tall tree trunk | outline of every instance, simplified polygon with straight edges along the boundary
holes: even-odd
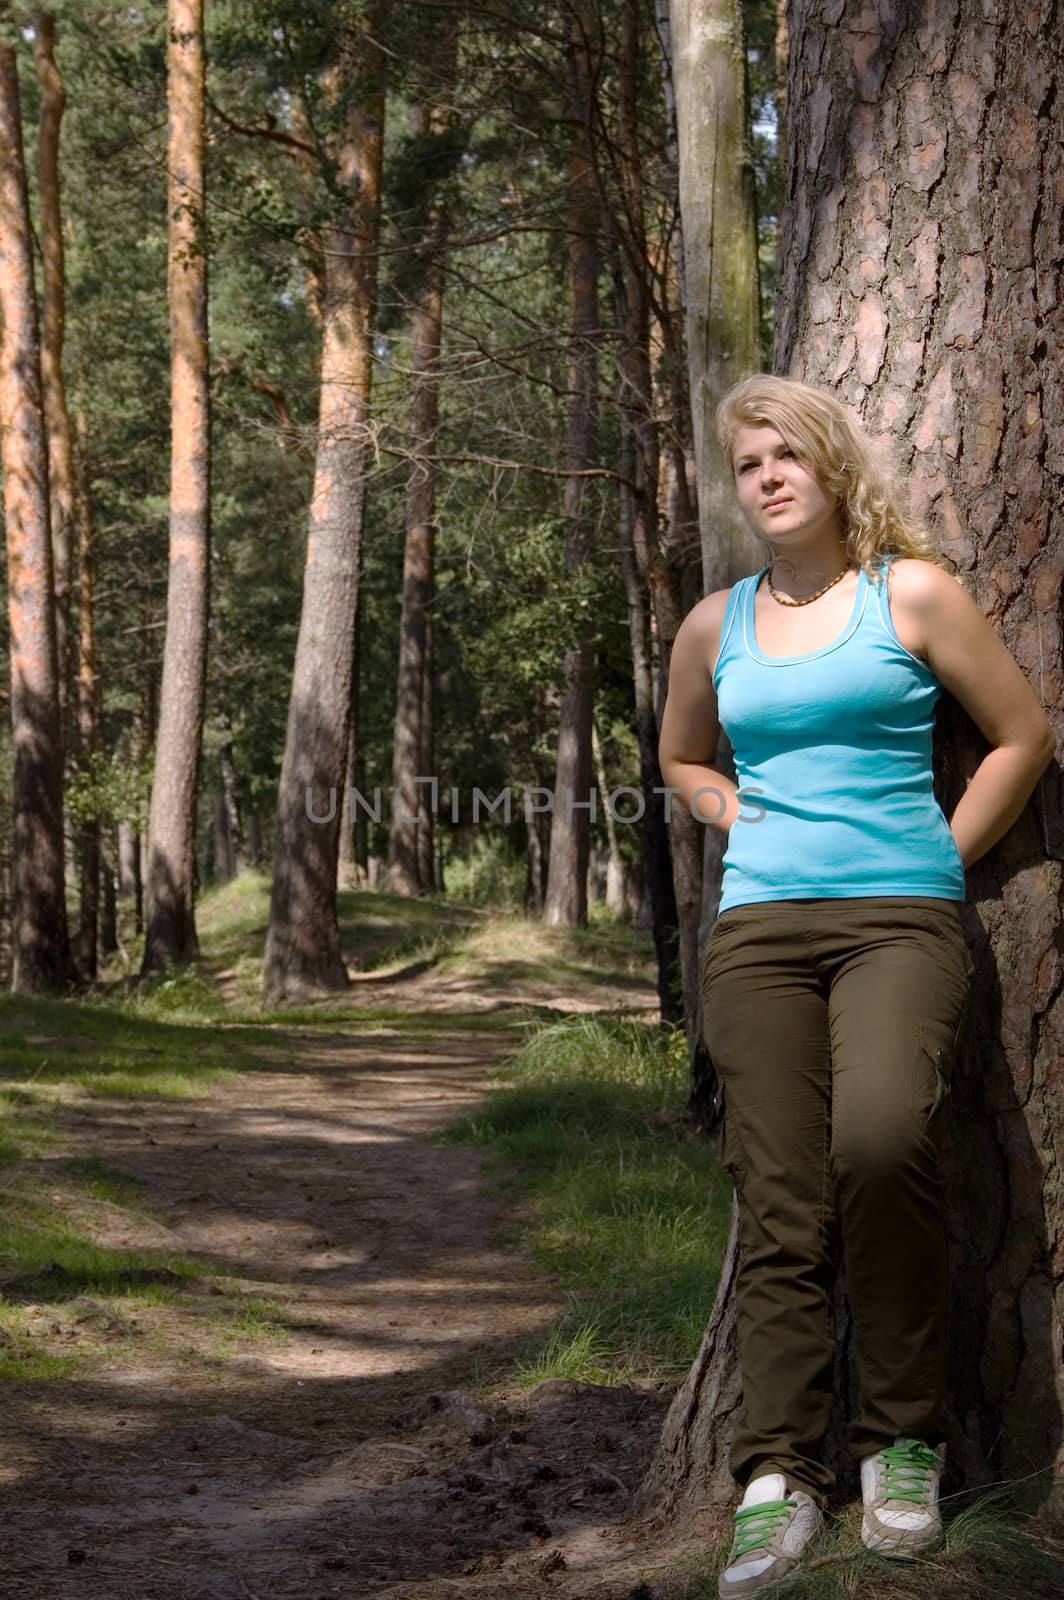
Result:
[[[168,265],[171,353],[171,484],[167,617],[156,755],[150,810],[146,932],[142,971],[146,973],[192,959],[198,952],[194,918],[195,817],[205,689],[209,598],[209,436],[204,134],[205,65],[202,0],[168,0],[168,197],[169,219]]]
[[[657,749],[658,729],[643,589],[650,595],[659,639],[667,638],[669,650],[679,624],[677,598],[662,541],[659,514],[660,443],[650,359],[651,298],[639,134],[639,95],[642,65],[642,33],[638,0],[624,0],[619,83],[619,147],[623,221],[617,230],[622,283],[620,372],[622,425],[631,447],[622,446],[626,468],[621,475],[635,486],[621,485],[621,553],[627,594],[644,810],[642,825],[646,884],[651,902],[662,1021],[678,1022],[682,1014],[676,886]]]
[[[116,855],[115,844],[112,829],[101,830],[100,843],[100,882],[99,953],[105,960],[119,950],[116,881]]]
[[[434,776],[421,762],[425,744],[422,721],[428,686],[428,612],[434,589],[435,465],[430,458],[435,451],[439,412],[439,361],[441,347],[447,219],[437,196],[431,197],[419,249],[424,264],[411,315],[411,363],[412,379],[410,463],[405,516],[405,537],[393,759],[393,790],[397,801],[389,833],[388,890],[409,896],[433,892],[431,837],[423,841],[425,797],[417,780]],[[441,41],[435,53],[435,80],[430,93],[412,108],[412,133],[425,149],[424,159],[431,171],[434,161],[430,145],[448,135],[457,42],[455,19],[441,21]]]
[[[38,186],[43,277],[41,367],[48,436],[51,538],[53,550],[58,684],[61,724],[66,745],[70,743],[68,708],[72,679],[71,602],[74,489],[73,447],[62,366],[65,319],[65,278],[59,180],[59,139],[66,94],[54,57],[55,17],[39,13],[34,18],[33,54],[40,91],[38,146]]]
[[[377,42],[385,14],[384,0],[372,0],[364,25],[339,40],[337,61],[326,72],[326,94],[339,124],[325,138],[326,151],[347,209],[324,229],[326,270],[319,425],[301,614],[278,799],[273,888],[264,972],[264,998],[268,1004],[347,986],[336,915],[338,841],[351,716],[353,643],[365,498],[366,431],[368,426],[384,116],[384,53]]]
[[[230,843],[230,859],[229,864],[230,876],[237,876],[244,870],[246,862],[240,802],[239,787],[233,755],[233,746],[230,739],[221,747],[220,762],[227,823],[227,830]]]
[[[419,770],[422,775],[435,775],[433,703],[434,699],[433,634],[431,610],[425,620],[424,668],[422,676],[422,704],[421,708]],[[432,807],[432,798],[437,789],[422,785],[420,790],[418,836],[418,874],[426,894],[437,893],[436,837],[435,817]]]
[[[723,210],[735,227],[742,213],[741,180],[742,146],[734,150],[734,75],[742,73],[742,52],[717,49],[717,38],[733,37],[737,19],[719,8],[655,1],[669,113],[669,152],[675,147],[677,198],[681,210],[671,234],[661,306],[661,334],[670,359],[669,535],[650,571],[659,659],[657,720],[660,724],[673,641],[685,613],[693,567],[693,543],[707,549],[703,533],[692,539],[708,494],[718,493],[720,478],[709,465],[713,489],[702,495],[702,458],[694,449],[698,494],[691,480],[691,393],[713,376],[698,363],[707,361],[706,328],[723,323],[724,250],[712,255],[712,211],[706,212],[715,185],[690,178],[691,161],[699,157],[714,176]],[[720,857],[709,831],[670,796],[667,808],[683,998],[683,1022],[691,1058],[691,1110],[711,1123],[715,1080],[702,1035],[701,949],[705,939],[707,897],[714,907],[720,893]],[[702,340],[685,350],[691,381],[686,381],[682,334],[669,301],[670,266],[675,272],[688,335]],[[756,227],[747,269],[757,278]],[[739,269],[732,269],[727,290],[738,288]],[[748,282],[739,295],[739,304],[750,299]],[[754,314],[757,318],[757,285],[754,281]],[[685,238],[690,209],[691,241]],[[739,94],[740,125],[745,97]],[[689,249],[694,266],[685,270]]]
[[[360,550],[353,628],[352,667],[347,751],[345,765],[346,777],[338,852],[338,886],[350,890],[365,888],[369,882],[368,849],[368,826],[365,808],[357,802],[356,795],[365,793],[365,753],[361,737],[362,645],[364,602],[362,586],[362,555]]]
[[[570,341],[567,430],[567,468],[574,473],[594,466],[597,440],[599,224],[600,219],[591,130],[597,47],[593,38],[593,8],[584,0],[566,0],[569,17],[570,120],[573,128],[569,172],[567,239],[570,312]],[[587,872],[590,847],[591,753],[594,653],[591,626],[581,620],[576,641],[565,653],[559,723],[544,921],[552,926],[584,926],[587,919]],[[586,479],[568,478],[564,498],[566,571],[573,574],[585,565],[591,554],[592,528]]]
[[[83,412],[77,411],[78,458],[75,464],[74,514],[73,523],[77,541],[78,600],[77,715],[79,753],[91,762],[99,746],[100,692],[97,671],[95,617],[95,558],[87,449],[87,432]],[[79,831],[80,880],[78,949],[80,970],[89,978],[96,977],[99,910],[100,852],[100,820],[97,815],[86,819]]]
[[[15,50],[5,22],[0,40],[0,413],[10,628],[11,707],[14,754],[14,846],[12,990],[29,993],[63,987],[73,978],[64,889],[62,766],[47,457],[37,316]]]
[[[1001,4],[980,23],[958,10],[897,6],[873,15],[857,0],[847,0],[828,31],[811,0],[792,6],[787,98],[792,117],[774,370],[835,387],[911,473],[914,504],[940,532],[946,552],[1015,655],[1059,729],[1063,684],[1059,585],[1064,564],[1064,457],[1052,441],[1064,406],[1060,360],[1064,313],[1057,283],[1064,227],[1064,156],[1054,110],[1064,89],[1064,40],[1047,17],[1034,38],[1026,13]],[[953,1077],[945,1176],[950,1207],[952,1325],[946,1494],[1008,1479],[1027,1508],[1064,1512],[1064,1378],[1059,1357],[1064,1317],[1064,1141],[1059,1110],[1064,1070],[1064,990],[1060,978],[1064,823],[1060,767],[1055,766],[1005,839],[971,870],[964,922],[978,971],[965,1038]],[[725,1467],[736,1393],[733,1299],[727,1270],[702,1349],[667,1418],[660,1454],[643,1488],[643,1502],[675,1515],[726,1502],[733,1491]],[[938,777],[947,815],[985,748],[957,705],[946,701]],[[852,1466],[840,1456],[845,1421],[844,1338],[836,1368],[836,1410],[826,1452],[844,1492],[856,1489]]]
[[[605,899],[607,907],[616,914],[623,914],[624,906],[625,863],[620,848],[617,821],[606,802],[610,793],[601,741],[593,718],[592,725],[592,745],[595,776],[603,809],[603,817],[608,843],[607,868]]]
[[[655,705],[654,678],[645,580],[638,565],[632,537],[634,495],[622,481],[620,500],[620,549],[627,605],[641,783],[644,809],[641,821],[644,870],[642,875],[651,908],[651,927],[657,959],[657,989],[662,1022],[676,1024],[684,1020],[684,1007],[679,956],[679,935],[669,831],[666,825],[664,799],[660,769],[657,752],[659,728]],[[621,478],[630,481],[634,473],[634,450],[631,438],[622,436]]]

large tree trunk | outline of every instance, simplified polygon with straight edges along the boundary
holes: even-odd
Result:
[[[573,126],[569,174],[567,237],[570,311],[570,343],[567,418],[567,469],[577,474],[594,465],[597,433],[599,226],[599,196],[594,172],[591,127],[595,71],[592,8],[583,0],[574,0],[565,7],[569,14],[570,118]],[[590,849],[591,752],[594,652],[590,623],[580,621],[575,643],[565,652],[559,720],[547,886],[542,916],[549,926],[583,926],[587,918],[587,872]],[[590,557],[592,534],[586,479],[571,476],[565,484],[564,507],[566,526],[564,559],[567,572],[576,573]]]
[[[1026,13],[1001,5],[984,22],[928,5],[873,12],[849,0],[828,31],[809,0],[791,8],[789,153],[775,370],[835,387],[912,474],[914,501],[942,536],[945,550],[1015,655],[1059,727],[1064,676],[1059,605],[1064,552],[1061,347],[1064,309],[1059,291],[1064,157],[1053,109],[1064,87],[1064,39],[1046,23],[1035,47]],[[1006,838],[971,870],[965,920],[978,972],[966,1037],[954,1075],[946,1180],[951,1199],[952,1308],[949,1442],[944,1493],[1009,1479],[1027,1506],[1063,1513],[1064,1378],[1059,1356],[1064,1315],[1064,1139],[1059,1112],[1064,1066],[1064,1006],[1059,947],[1064,849],[1060,769],[1055,766]],[[733,1297],[727,1273],[702,1352],[666,1423],[661,1453],[644,1486],[643,1499],[673,1513],[728,1498],[726,1456],[735,1408],[715,1397],[734,1393]],[[947,815],[985,747],[958,707],[946,703],[941,791]],[[848,1400],[839,1369],[828,1459],[835,1463]]]
[[[418,252],[424,262],[411,314],[411,455],[405,514],[405,536],[393,760],[393,789],[397,803],[390,826],[387,886],[391,892],[407,895],[430,894],[434,890],[431,837],[424,839],[426,817],[431,827],[433,785],[417,781],[434,777],[430,766],[422,765],[426,742],[422,721],[431,686],[428,641],[428,613],[434,585],[435,452],[439,413],[439,363],[441,347],[447,219],[437,197],[430,198]],[[440,23],[440,39],[433,64],[436,70],[431,92],[413,107],[412,134],[425,151],[424,159],[430,173],[436,161],[431,146],[448,135],[457,42],[455,18]],[[429,805],[422,790],[429,788]]]
[[[168,119],[168,275],[171,351],[171,481],[167,617],[156,753],[150,810],[146,932],[142,971],[146,973],[192,959],[198,952],[194,918],[195,815],[205,691],[209,597],[209,435],[204,133],[205,68],[202,0],[168,0]]]
[[[37,319],[16,58],[5,25],[0,45],[0,412],[10,628],[11,709],[14,753],[14,826],[12,990],[30,992],[61,988],[73,978],[64,890],[62,759],[51,544],[49,526],[49,484]]]
[[[302,609],[278,798],[273,887],[264,972],[264,999],[269,1004],[346,987],[348,978],[340,947],[336,902],[339,831],[351,715],[352,657],[365,497],[365,480],[384,116],[384,53],[378,42],[385,11],[384,0],[373,0],[363,27],[345,34],[338,44],[338,59],[326,72],[326,96],[334,123],[324,143],[347,209],[323,230],[326,262],[319,428],[310,514]]]

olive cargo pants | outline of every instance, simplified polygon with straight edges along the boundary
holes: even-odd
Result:
[[[832,1312],[831,1216],[837,1211],[853,1324],[859,1403],[848,1434],[855,1459],[871,1455],[901,1435],[942,1442],[948,1321],[948,1250],[939,1164],[942,1117],[973,971],[956,902],[925,897],[892,897],[786,900],[732,907],[719,917],[710,936],[703,972],[706,1043],[724,1091],[723,1160],[736,1185],[740,1222],[737,1309],[743,1412],[728,1463],[738,1484],[777,1470],[824,1506],[835,1479],[820,1457],[830,1413],[835,1337]]]

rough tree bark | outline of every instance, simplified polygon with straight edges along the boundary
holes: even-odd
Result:
[[[334,217],[323,229],[325,283],[319,424],[300,623],[277,808],[273,885],[264,972],[264,1000],[269,1004],[346,987],[348,978],[340,947],[336,908],[338,846],[343,789],[346,777],[351,703],[353,640],[363,523],[385,97],[385,53],[378,44],[386,9],[384,0],[371,0],[363,22],[344,31],[336,42],[336,60],[326,69],[325,87],[331,124],[322,139],[336,187]]]
[[[428,645],[428,611],[434,590],[435,466],[433,460],[439,417],[439,361],[441,348],[447,218],[438,194],[430,197],[418,251],[423,264],[411,311],[411,456],[405,515],[405,533],[393,755],[393,792],[396,802],[389,831],[388,890],[403,895],[432,894],[435,888],[432,867],[432,809],[417,779],[433,777],[431,765],[422,764],[427,742],[422,722],[427,699],[431,696],[431,668]],[[434,82],[412,109],[411,132],[424,151],[422,160],[431,174],[439,161],[431,147],[448,137],[457,46],[457,19],[453,16],[442,18],[432,63]]]
[[[569,168],[567,238],[570,337],[567,418],[567,468],[580,473],[595,464],[597,432],[598,301],[600,208],[591,141],[591,126],[597,47],[591,6],[584,0],[573,0],[564,7],[569,23],[569,115],[572,131]],[[587,919],[587,873],[590,850],[591,747],[594,653],[590,622],[579,620],[576,641],[565,651],[552,808],[547,883],[543,911],[544,922],[551,926],[584,926]],[[566,525],[564,558],[567,572],[576,573],[590,557],[592,534],[586,478],[572,477],[566,480],[563,506]]]
[[[8,22],[0,34],[0,428],[9,595],[11,700],[14,758],[13,806],[14,836],[11,988],[18,993],[63,988],[73,978],[64,890],[61,739],[51,541],[49,527],[49,486],[37,316],[16,59]]]
[[[928,3],[867,8],[858,0],[833,5],[828,29],[823,6],[803,0],[792,6],[787,98],[792,107],[774,365],[777,371],[835,387],[911,473],[914,505],[941,535],[946,553],[1023,667],[1059,730],[1063,685],[1059,583],[1064,559],[1064,375],[1061,370],[1064,155],[1055,111],[1064,82],[1064,42],[1048,7],[988,7],[982,20]],[[964,1045],[954,1074],[945,1176],[950,1198],[952,1332],[946,1493],[1011,1479],[1028,1507],[1062,1517],[1064,1382],[1059,1355],[1064,1314],[1064,981],[1060,941],[1064,847],[1061,770],[1055,764],[1008,836],[971,870],[964,922],[978,970]],[[733,1298],[727,1271],[701,1351],[667,1419],[658,1458],[642,1489],[642,1502],[673,1516],[728,1502],[733,1491],[725,1465],[736,1392]],[[981,739],[956,705],[946,701],[938,777],[947,816],[982,753]],[[828,1458],[850,1493],[857,1485],[839,1447],[849,1396],[844,1327]]]
[[[149,973],[194,958],[198,952],[194,915],[195,873],[195,815],[206,677],[210,556],[209,414],[204,134],[205,61],[202,0],[168,0],[168,281],[171,352],[171,474],[167,613],[158,728],[149,820],[146,925],[142,972]]]

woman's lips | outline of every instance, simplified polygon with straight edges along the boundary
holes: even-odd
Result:
[[[766,503],[763,509],[767,511],[780,508],[788,504],[793,503],[789,497]]]

